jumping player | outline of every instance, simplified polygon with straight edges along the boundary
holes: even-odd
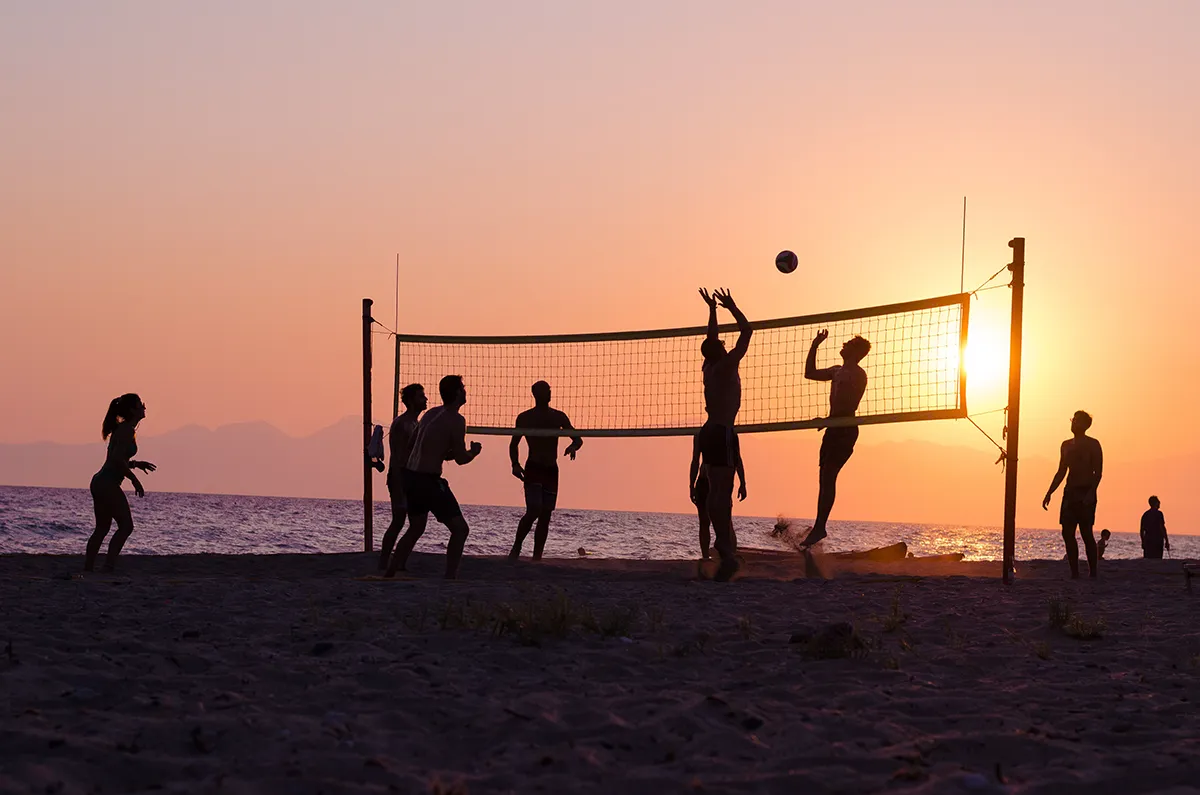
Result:
[[[867,386],[867,375],[859,363],[870,351],[870,342],[861,336],[856,336],[845,342],[841,350],[843,365],[820,369],[816,366],[817,349],[829,337],[828,330],[820,330],[812,343],[807,357],[804,374],[806,379],[831,382],[829,418],[854,417]],[[819,455],[819,489],[816,519],[814,525],[800,544],[802,549],[810,548],[827,536],[826,525],[836,497],[836,482],[840,472],[852,455],[860,432],[857,425],[826,427]]]
[[[699,526],[699,542],[703,560],[710,560],[710,545],[711,541],[710,528],[711,523],[708,508],[709,488],[707,463],[702,462],[702,452],[699,432],[693,436],[693,449],[689,475],[690,501],[696,506]],[[738,492],[738,501],[744,501],[747,496],[744,468],[740,450],[740,443],[736,431],[733,436],[733,446],[739,483]],[[736,532],[731,528],[735,550],[736,548]]]
[[[741,401],[740,362],[747,352],[753,328],[728,291],[716,290],[711,296],[703,287],[699,292],[709,308],[706,340],[701,345],[704,393],[707,418],[699,433],[699,444],[708,470],[707,479],[709,486],[708,509],[716,538],[715,544],[721,562],[714,577],[715,582],[729,581],[739,568],[732,528],[732,492],[736,460],[734,452],[734,428]],[[738,324],[739,336],[733,349],[727,352],[718,334],[717,311],[718,303],[732,314]]]

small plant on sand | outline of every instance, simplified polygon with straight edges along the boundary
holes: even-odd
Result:
[[[754,628],[752,618],[748,616],[742,616],[737,619],[738,630],[743,639],[750,640],[754,634]]]
[[[638,609],[633,606],[623,608],[617,607],[610,608],[599,620],[599,634],[604,637],[627,637],[631,634],[638,617]]]
[[[403,620],[406,626],[411,630],[415,632],[424,632],[428,618],[429,609],[427,604],[422,602],[415,613],[411,614],[406,614]]]
[[[955,649],[962,649],[965,645],[965,640],[962,634],[955,629],[948,617],[944,621],[944,627],[947,640],[950,646]]]
[[[454,628],[461,628],[466,626],[466,608],[461,604],[454,600],[449,600],[443,604],[438,621],[439,628],[444,630]]]
[[[1106,621],[1102,616],[1095,619],[1086,619],[1078,615],[1073,615],[1062,628],[1064,634],[1078,640],[1094,640],[1102,638],[1107,628]]]
[[[1048,621],[1050,626],[1054,628],[1062,628],[1071,620],[1072,614],[1072,608],[1069,602],[1064,599],[1061,595],[1053,596],[1048,600]]]
[[[1107,629],[1105,618],[1088,619],[1076,613],[1070,603],[1060,596],[1055,596],[1048,599],[1048,622],[1051,627],[1060,630],[1069,637],[1079,640],[1092,640],[1101,638]]]
[[[890,612],[883,618],[882,623],[883,631],[888,633],[893,632],[905,624],[909,616],[901,609],[901,588],[897,588],[894,593],[890,606]]]
[[[678,657],[686,657],[695,654],[705,654],[709,643],[711,639],[711,635],[706,632],[700,632],[691,640],[674,647],[672,651],[673,656]]]
[[[498,636],[508,634],[513,636],[524,645],[537,645],[545,638],[564,638],[576,622],[577,612],[566,595],[559,591],[551,600],[533,600],[513,606],[502,604],[496,606],[492,623],[493,633]]]
[[[829,660],[865,657],[870,649],[866,639],[861,636],[853,625],[847,622],[840,622],[823,627],[804,643],[803,649],[809,657],[819,660]]]

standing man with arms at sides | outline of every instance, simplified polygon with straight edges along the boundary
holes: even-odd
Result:
[[[378,566],[381,571],[387,567],[393,548],[407,516],[407,503],[403,488],[403,472],[411,452],[420,414],[427,408],[428,401],[422,384],[413,383],[401,389],[401,401],[406,410],[394,419],[389,430],[389,449],[390,461],[387,477],[387,486],[390,498],[392,518],[383,538]]]
[[[548,535],[549,522],[556,505],[559,475],[557,459],[558,436],[525,436],[528,448],[528,456],[524,468],[519,464],[520,429],[572,430],[573,426],[565,413],[550,407],[551,389],[546,381],[538,381],[531,387],[536,406],[518,415],[515,426],[519,431],[512,436],[509,449],[513,475],[524,483],[526,512],[519,522],[515,541],[509,556],[510,562],[519,559],[523,543],[536,521],[533,561],[541,560]],[[583,445],[582,437],[571,436],[571,442],[563,453],[574,461],[577,452]]]
[[[1150,509],[1142,514],[1139,531],[1143,553],[1143,557],[1149,559],[1162,559],[1164,550],[1170,551],[1170,545],[1165,524],[1165,519],[1160,509],[1160,502],[1158,496],[1151,496],[1148,501]]]
[[[1059,467],[1041,505],[1047,511],[1053,493],[1066,477],[1060,510],[1060,522],[1072,578],[1079,577],[1079,556],[1075,533],[1077,526],[1084,543],[1091,577],[1097,577],[1098,553],[1093,531],[1097,503],[1097,489],[1102,477],[1103,459],[1100,442],[1086,434],[1092,423],[1092,417],[1084,411],[1076,411],[1071,420],[1072,437],[1061,444]]]
[[[473,441],[468,449],[465,443],[466,422],[459,411],[466,402],[466,392],[461,376],[449,375],[441,379],[438,389],[444,405],[429,410],[419,422],[403,479],[410,525],[398,544],[385,576],[392,577],[397,570],[404,569],[414,546],[426,529],[429,512],[452,533],[447,548],[446,579],[454,579],[457,574],[469,528],[456,499],[442,475],[443,461],[451,460],[460,465],[468,464],[481,453],[481,444]]]
[[[690,501],[696,506],[699,525],[699,541],[703,561],[709,561],[711,539],[710,528],[711,522],[708,510],[709,484],[707,463],[703,462],[699,431],[693,437],[693,451],[689,474]],[[736,462],[736,472],[739,480],[738,497],[739,501],[744,501],[747,496],[744,468],[740,450],[740,443],[736,431],[733,436],[734,454]],[[736,550],[736,532],[732,531],[733,541]]]
[[[844,343],[840,352],[844,364],[822,369],[816,367],[817,349],[830,336],[826,329],[816,335],[808,353],[804,373],[806,380],[831,381],[829,418],[854,417],[865,392],[868,377],[859,363],[869,353],[871,345],[867,339],[857,335]],[[857,425],[826,427],[819,454],[819,488],[816,519],[813,526],[800,544],[802,549],[810,548],[827,536],[826,525],[836,498],[836,482],[840,472],[852,455],[860,432]]]
[[[751,325],[728,291],[715,290],[711,297],[705,288],[699,291],[709,308],[707,334],[701,346],[704,393],[707,418],[699,433],[699,446],[708,470],[708,510],[716,537],[715,545],[721,562],[714,577],[714,581],[723,582],[730,580],[739,567],[735,554],[736,548],[732,528],[732,501],[733,479],[736,466],[734,428],[741,401],[740,362],[747,352],[752,333]],[[717,309],[718,303],[732,314],[738,324],[739,336],[733,349],[727,352],[718,332]]]

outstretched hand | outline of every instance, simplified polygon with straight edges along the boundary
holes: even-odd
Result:
[[[571,460],[575,460],[577,451],[580,449],[581,445],[571,442],[564,451],[564,457],[569,456]]]
[[[135,495],[142,499],[145,495],[144,487],[140,483],[135,480],[134,483]]]
[[[828,337],[829,333],[827,329],[821,329],[816,335],[814,339],[813,344],[815,346],[822,344]]]
[[[733,310],[736,306],[736,305],[728,289],[723,290],[718,289],[714,291],[714,297],[719,304],[728,310]]]
[[[705,288],[700,288],[699,291],[700,295],[708,306],[715,309],[717,305],[717,299],[709,294],[708,290]]]
[[[1051,501],[1052,495],[1049,493],[1047,493],[1044,498],[1042,502],[1042,506],[1043,510],[1048,510]]]
[[[153,463],[145,461],[137,461],[135,462],[131,462],[131,466],[138,468],[147,473],[153,472],[158,468]]]

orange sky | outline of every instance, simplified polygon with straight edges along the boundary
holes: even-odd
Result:
[[[359,301],[372,295],[390,326],[395,252],[402,261],[401,326],[416,332],[527,333],[689,325],[705,320],[696,286],[729,286],[752,318],[791,315],[919,298],[957,291],[961,198],[970,196],[966,282],[972,288],[1008,260],[1011,236],[1029,240],[1023,449],[1051,458],[1075,408],[1088,409],[1109,457],[1139,461],[1200,453],[1200,423],[1194,410],[1200,201],[1200,57],[1193,47],[1200,6],[1189,2],[1044,3],[972,4],[915,0],[910,3],[532,3],[328,3],[164,5],[7,4],[0,8],[0,92],[5,110],[0,151],[0,406],[3,442],[92,440],[111,396],[137,389],[150,407],[146,431],[262,419],[299,435],[360,411]],[[911,438],[983,447],[988,443],[964,422],[910,424],[872,430],[872,442]],[[1004,340],[1006,291],[992,291],[974,305],[974,338]],[[1002,385],[980,373],[970,392],[973,412],[1003,405]],[[800,270],[784,278],[771,265],[781,247],[800,253]],[[377,372],[377,406],[389,406],[390,369]]]

